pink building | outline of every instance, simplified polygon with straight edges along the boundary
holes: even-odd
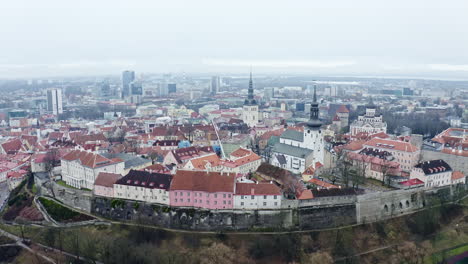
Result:
[[[209,209],[233,209],[233,199],[235,175],[234,173],[211,172],[201,171],[178,170],[172,181],[169,194],[171,206],[188,207],[195,207]]]
[[[420,149],[408,142],[401,141],[397,140],[384,139],[378,138],[373,138],[362,145],[366,148],[382,151],[386,151],[392,155],[395,159],[391,161],[399,162],[401,170],[405,171],[410,172],[417,163],[418,163],[420,155]]]
[[[94,185],[94,194],[99,196],[112,197],[114,196],[114,183],[119,179],[123,176],[122,175],[113,173],[101,172],[100,172],[97,177]]]

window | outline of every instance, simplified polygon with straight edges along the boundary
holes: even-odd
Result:
[[[274,195],[274,199],[277,199],[277,195]]]
[[[264,195],[264,199],[267,199],[267,195]]]
[[[217,194],[214,194],[214,198],[217,198]]]
[[[226,198],[226,194],[223,194],[223,198]]]
[[[241,206],[244,206],[244,202],[241,202]]]
[[[254,199],[254,195],[251,195],[251,199],[253,200]]]
[[[266,206],[268,204],[265,202],[263,202],[263,206]]]
[[[274,205],[277,206],[277,202],[274,202]]]
[[[228,201],[229,206],[231,203],[231,201]]]
[[[190,202],[190,198],[189,197],[188,202]]]
[[[175,202],[178,202],[178,199],[176,197]]]
[[[217,205],[217,201],[214,201],[214,204]]]
[[[228,194],[228,198],[231,198],[231,194]]]
[[[224,206],[226,203],[225,199],[223,202]]]

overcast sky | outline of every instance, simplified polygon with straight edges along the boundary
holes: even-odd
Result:
[[[0,78],[103,74],[117,74],[126,69],[133,69],[139,72],[247,72],[251,65],[257,73],[303,73],[323,75],[359,76],[405,76],[468,79],[468,1],[436,0],[393,0],[389,1],[369,0],[332,0],[276,1],[272,0],[158,1],[81,0],[77,1],[56,0],[2,1],[0,11]]]

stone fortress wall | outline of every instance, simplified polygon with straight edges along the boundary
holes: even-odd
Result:
[[[450,201],[467,193],[468,185],[447,186],[435,189],[427,190],[421,188],[406,190],[397,190],[352,196],[343,196],[323,197],[307,200],[285,200],[282,204],[282,208],[274,210],[211,210],[171,207],[165,205],[149,204],[137,201],[114,199],[104,197],[94,196],[89,192],[66,188],[50,181],[47,185],[41,187],[41,195],[51,196],[72,207],[106,218],[121,221],[129,221],[175,229],[211,231],[271,230],[269,231],[303,230],[322,229],[347,225],[367,223],[386,219],[414,212],[432,204],[433,198],[439,201]]]

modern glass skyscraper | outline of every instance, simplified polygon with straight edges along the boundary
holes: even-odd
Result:
[[[132,94],[131,93],[130,85],[135,79],[135,72],[133,71],[124,71],[122,74],[122,97],[126,97]]]
[[[63,113],[62,94],[62,90],[57,88],[52,88],[47,90],[47,110],[51,112],[55,115],[61,114]]]

